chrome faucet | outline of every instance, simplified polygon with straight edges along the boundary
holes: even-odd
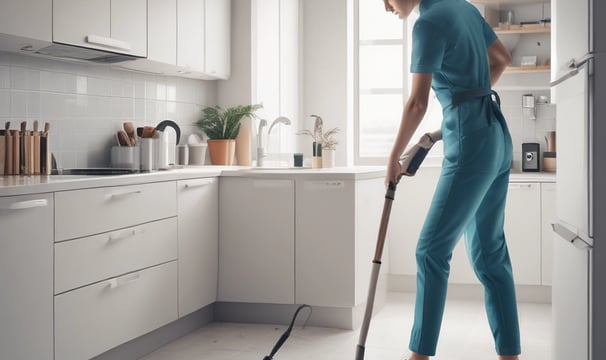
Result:
[[[272,129],[275,125],[280,123],[285,125],[289,125],[291,124],[291,120],[289,118],[282,116],[280,116],[274,120],[269,128],[268,133],[268,138],[271,131]]]
[[[258,127],[257,156],[257,166],[263,166],[264,160],[266,156],[263,144],[263,127],[267,126],[267,122],[265,119],[261,119]],[[268,130],[267,134],[268,140],[272,129],[275,125],[279,124],[290,125],[291,121],[288,117],[280,116],[274,120],[271,124]]]

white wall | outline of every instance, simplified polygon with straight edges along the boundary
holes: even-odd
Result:
[[[249,104],[253,102],[252,91],[252,45],[251,22],[251,0],[232,0],[231,13],[231,75],[229,79],[217,82],[217,98],[218,104],[224,107],[240,104]]]
[[[0,119],[3,129],[5,121],[10,121],[12,129],[18,129],[20,121],[27,121],[30,131],[34,120],[51,123],[50,138],[51,147],[60,168],[87,167],[109,167],[110,147],[116,144],[115,133],[122,128],[122,121],[133,121],[136,126],[155,125],[164,119],[172,119],[180,125],[184,141],[190,133],[198,131],[194,124],[199,117],[202,106],[216,104],[216,82],[156,76],[114,69],[108,66],[58,61],[9,53],[0,52]]]
[[[218,82],[218,95],[219,103],[224,106],[231,106],[239,104],[262,103],[264,107],[255,114],[268,121],[268,127],[264,128],[264,147],[267,155],[266,164],[274,157],[281,153],[290,161],[295,150],[299,118],[300,59],[299,32],[299,15],[300,7],[299,0],[232,0],[232,77],[228,80]],[[258,120],[244,119],[242,126],[250,128],[252,160],[256,158]],[[279,116],[287,116],[293,123],[289,126],[281,125],[272,129],[271,137],[267,136],[268,129],[272,121]]]
[[[342,166],[348,164],[347,152],[352,153],[353,149],[352,138],[345,135],[353,132],[353,106],[351,96],[353,89],[351,64],[353,60],[351,53],[352,44],[351,39],[352,24],[350,20],[353,4],[353,0],[303,0],[303,52],[304,56],[303,71],[303,99],[302,110],[303,116],[300,127],[313,129],[313,121],[308,115],[315,114],[323,117],[325,129],[336,127],[340,127],[339,142],[336,154],[336,166]],[[307,156],[311,156],[312,147],[310,138],[300,138],[298,148],[304,152]]]

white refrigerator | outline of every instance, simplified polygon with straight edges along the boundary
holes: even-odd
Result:
[[[553,352],[555,360],[597,360],[606,359],[606,332],[602,329],[604,321],[601,304],[605,304],[604,283],[606,257],[602,248],[606,243],[604,239],[605,225],[604,196],[602,188],[606,186],[606,172],[602,169],[606,155],[606,126],[600,122],[605,120],[606,84],[602,77],[606,76],[606,49],[600,36],[606,29],[597,15],[605,11],[604,0],[552,0],[552,97],[556,105],[556,153],[557,165],[556,204],[557,222],[553,225],[554,235],[554,267],[552,293],[553,325]]]

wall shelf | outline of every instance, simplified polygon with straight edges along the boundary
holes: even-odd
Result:
[[[538,66],[508,66],[504,73],[508,74],[523,73],[537,73],[550,72],[551,68],[550,65],[542,65]]]
[[[551,33],[551,28],[550,24],[540,25],[542,24],[533,24],[531,25],[511,25],[507,28],[494,28],[494,30],[497,35],[510,34],[522,34],[543,33]]]

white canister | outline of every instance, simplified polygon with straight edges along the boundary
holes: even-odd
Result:
[[[208,144],[202,143],[198,144],[189,144],[189,165],[204,165],[205,161],[207,145]]]
[[[157,168],[163,170],[169,169],[169,150],[168,133],[164,131],[159,131],[159,137],[157,143],[157,150],[158,154],[157,163]]]
[[[140,167],[141,171],[150,171],[153,169],[154,161],[154,148],[153,146],[154,142],[152,138],[141,138],[139,142],[140,144]]]

